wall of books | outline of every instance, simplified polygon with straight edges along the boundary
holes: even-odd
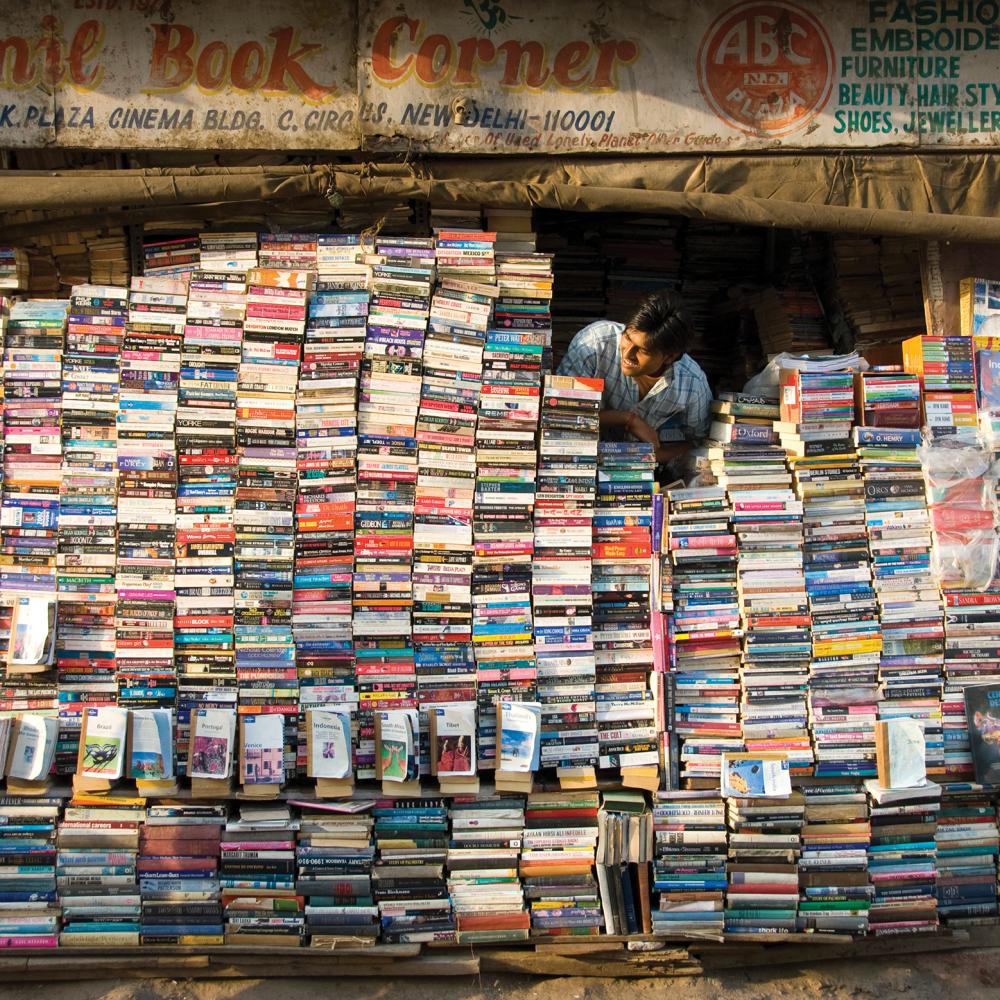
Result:
[[[538,253],[530,212],[432,213],[432,236],[223,232],[146,242],[144,273],[125,284],[74,284],[67,299],[3,299],[3,442],[0,573],[0,944],[13,948],[519,941],[604,934],[753,939],[781,934],[901,935],[997,919],[1000,633],[993,430],[1000,422],[990,324],[1000,305],[990,282],[970,281],[961,336],[902,338],[911,320],[877,318],[899,358],[873,366],[822,343],[816,294],[757,291],[741,300],[778,349],[823,351],[787,361],[753,392],[720,391],[691,482],[660,487],[650,446],[599,441],[600,381],[553,375],[553,334],[583,307],[554,309],[553,291],[572,247]],[[605,305],[619,311],[676,265],[665,237],[646,228],[606,238]],[[22,286],[24,254],[0,248],[0,286]],[[699,229],[693,252],[711,260],[726,235]],[[701,347],[720,360],[728,347],[711,337]],[[789,254],[789,273],[805,273],[803,254]],[[643,258],[643,239],[663,250]]]

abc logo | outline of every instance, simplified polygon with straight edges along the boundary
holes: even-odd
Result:
[[[699,88],[711,108],[727,125],[754,136],[764,138],[780,137],[796,132],[811,123],[827,103],[832,89],[834,56],[826,31],[813,15],[790,3],[746,3],[729,8],[714,22],[704,37],[698,53]]]

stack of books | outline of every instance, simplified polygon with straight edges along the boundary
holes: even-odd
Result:
[[[448,886],[456,921],[456,941],[460,944],[525,940],[529,937],[530,919],[526,909],[518,868],[524,826],[525,802],[521,796],[463,797],[454,798],[450,810],[451,836],[447,858]]]
[[[869,932],[877,937],[934,931],[938,926],[936,887],[937,876],[936,839],[937,817],[941,807],[941,786],[928,782],[922,787],[897,790],[882,789],[875,780],[865,782],[869,795],[872,839],[869,851],[869,872],[875,892],[869,915]]]
[[[377,853],[372,881],[373,893],[379,911],[382,942],[394,943],[455,942],[455,924],[445,871],[449,840],[447,809],[442,800],[430,799],[393,800],[380,798],[374,808]]]
[[[959,786],[953,789],[944,786],[935,837],[938,875],[936,889],[938,915],[942,923],[951,928],[995,923],[998,911],[997,888],[997,860],[1000,847],[995,806],[984,790]]]
[[[982,592],[950,590],[944,591],[945,623],[944,666],[946,681],[942,704],[945,771],[948,781],[972,781],[974,776],[973,761],[966,711],[966,693],[987,682],[997,682],[1000,674],[1000,590],[995,586]]]
[[[481,281],[492,283],[494,279],[496,233],[482,231],[477,225],[473,228],[434,228],[437,277],[476,282]]]
[[[316,236],[316,267],[319,281],[324,280],[325,276],[338,274],[345,267],[351,270],[357,267],[360,254],[365,253],[365,245],[360,233],[321,233]]]
[[[657,793],[653,808],[655,848],[654,869],[654,888],[658,894],[658,907],[652,911],[652,928],[660,936],[721,936],[724,930],[724,896],[726,887],[727,839],[725,804],[717,789],[697,791],[661,791]]]
[[[825,785],[805,789],[805,824],[802,829],[802,853],[799,861],[801,898],[799,904],[799,929],[830,933],[861,935],[868,931],[868,912],[874,892],[868,877],[867,864],[871,835],[866,794],[854,783]]]
[[[297,485],[296,393],[308,298],[315,278],[310,272],[258,269],[248,272],[248,296],[237,390],[237,422],[238,476],[234,515],[235,545],[235,649],[240,713],[280,713],[284,722],[286,777],[295,776],[298,752],[297,728],[298,687],[292,626],[295,509]]]
[[[375,777],[374,712],[381,709],[416,709],[417,703],[412,624],[413,587],[412,582],[413,537],[418,459],[415,431],[420,399],[422,355],[434,275],[432,239],[399,237],[379,240],[376,255],[372,255],[372,295],[362,363],[359,408],[358,485],[353,592],[353,624],[359,683],[360,727],[358,777]]]
[[[753,314],[763,353],[768,356],[786,352],[798,354],[808,353],[813,354],[829,351],[829,342],[826,318],[820,301],[814,290],[790,288],[769,288],[752,297]]]
[[[787,370],[782,374],[781,437],[791,456],[796,495],[803,501],[804,563],[812,632],[812,657],[810,669],[810,708],[815,748],[815,775],[866,777],[875,774],[874,731],[877,673],[881,643],[878,614],[865,527],[864,483],[851,433],[853,413],[853,376],[838,359],[832,359],[824,372]]]
[[[213,272],[230,272],[243,273],[258,265],[258,238],[256,232],[204,232],[199,234],[200,246],[199,266],[202,271]]]
[[[644,217],[631,215],[623,218],[613,218],[601,226],[600,247],[605,264],[607,278],[606,295],[608,315],[614,317],[630,317],[642,300],[650,294],[661,290],[678,288],[680,281],[681,253],[678,243],[679,228],[677,219],[660,217]]]
[[[656,455],[648,443],[601,442],[598,453],[598,490],[594,524],[593,570],[593,633],[596,667],[596,711],[601,769],[659,766],[655,705],[649,677],[653,669],[653,642],[651,630],[650,569],[652,554],[652,512]]]
[[[855,377],[855,400],[857,420],[860,425],[873,428],[920,429],[922,420],[920,379],[918,375],[904,372],[896,366],[885,366],[858,373]]]
[[[797,930],[799,891],[799,859],[801,852],[801,830],[804,823],[805,801],[800,792],[783,798],[727,798],[727,820],[730,830],[728,852],[725,933],[737,935],[789,933]]]
[[[731,529],[732,509],[723,488],[710,487],[669,490],[668,546],[671,554],[674,610],[672,621],[673,664],[672,673],[674,731],[679,743],[680,778],[691,788],[719,787],[722,752],[743,750],[739,713],[740,689],[739,674],[742,633],[738,597],[736,538]]]
[[[115,585],[117,481],[118,471],[116,447],[120,357],[128,310],[128,289],[80,284],[72,289],[62,370],[62,464],[58,542],[58,603],[56,660],[60,692],[61,739],[56,759],[56,769],[64,774],[74,770],[82,713],[88,707],[116,704],[115,661]]]
[[[372,841],[373,825],[370,800],[361,811],[330,811],[339,808],[325,803],[300,804],[301,813],[296,849],[297,874],[296,893],[305,900],[305,931],[313,946],[326,947],[342,942],[374,943],[378,935],[377,909],[372,894],[372,873],[375,851]]]
[[[259,233],[258,263],[261,268],[298,271],[316,271],[318,264],[318,235],[314,233]]]
[[[495,308],[494,323],[498,329],[531,330],[543,336],[546,350],[543,356],[546,371],[553,370],[553,321],[552,310],[554,291],[553,255],[544,253],[519,253],[497,255],[497,279],[499,295]]]
[[[509,253],[530,253],[536,250],[538,236],[534,229],[532,209],[502,208],[486,206],[484,212],[487,229],[496,232],[495,250],[496,254]]]
[[[27,253],[23,249],[10,246],[0,246],[0,289],[7,291],[16,291],[26,288],[29,280],[29,269]]]
[[[713,473],[727,491],[738,548],[738,572],[741,622],[744,635],[741,671],[741,708],[743,741],[748,752],[785,752],[794,774],[811,774],[813,758],[808,728],[807,692],[810,651],[809,612],[803,565],[802,502],[794,495],[784,450],[773,427],[780,413],[777,398],[726,393],[712,405],[715,416],[711,437],[721,444],[709,450],[709,457],[720,451],[722,457],[712,460]]]
[[[976,437],[978,425],[974,348],[972,338],[963,336],[953,337],[916,336],[902,342],[903,365],[906,372],[920,376],[923,390],[923,423],[928,429],[931,437],[957,437],[971,441]]]
[[[218,871],[222,828],[226,821],[227,810],[224,804],[165,803],[148,807],[140,839],[139,867],[142,904],[141,942],[145,945],[222,945],[224,941],[222,906]]]
[[[483,371],[476,434],[476,477],[473,514],[472,636],[477,672],[479,768],[496,767],[496,704],[500,699],[534,703],[537,696],[531,593],[534,506],[536,486],[537,436],[546,346],[551,338],[549,300],[531,297],[532,289],[520,286],[516,272],[500,258],[498,280],[505,284],[494,304],[493,320],[487,331],[483,353]]]
[[[87,238],[87,248],[89,263],[89,281],[96,285],[123,285],[128,282],[130,270],[128,243],[122,228],[115,227],[110,229],[103,229],[101,238]]]
[[[921,720],[924,729],[927,773],[938,776],[945,774],[944,740],[942,730],[942,705],[944,638],[943,607],[931,564],[932,542],[923,475],[918,452],[922,438],[919,430],[883,427],[856,427],[853,432],[865,481],[865,514],[882,638],[879,672],[880,689],[879,718],[909,717]]]
[[[679,757],[673,707],[673,674],[671,670],[675,660],[672,639],[672,628],[667,624],[673,613],[673,586],[672,567],[666,523],[667,499],[658,487],[652,498],[651,529],[650,594],[651,607],[650,624],[653,655],[653,672],[650,679],[654,700],[660,762],[666,771],[663,775],[665,789],[679,788]]]
[[[4,338],[4,398],[3,417],[4,445],[0,539],[5,554],[0,571],[0,586],[5,592],[30,601],[35,613],[47,617],[54,637],[61,468],[61,370],[68,303],[57,300],[37,300],[12,304]],[[21,673],[3,701],[5,711],[32,710],[55,716],[57,708],[53,642],[49,642],[45,659],[28,674]]]
[[[534,521],[534,556],[532,566],[532,590],[539,700],[542,706],[541,767],[578,768],[597,767],[599,759],[595,695],[596,669],[593,640],[592,541],[602,380],[548,375],[543,389],[538,475]]]
[[[246,306],[246,279],[241,270],[195,272],[191,275],[182,349],[176,428],[178,466],[175,655],[178,672],[177,757],[181,774],[186,766],[192,708],[200,706],[235,707],[237,694],[234,652],[234,560],[235,546],[234,511],[239,459],[236,444],[237,389]]]
[[[78,805],[75,799],[65,809],[57,832],[58,854],[56,881],[62,909],[63,925],[59,940],[60,946],[99,947],[119,945],[134,946],[139,945],[141,905],[137,872],[137,855],[140,844],[140,829],[145,817],[142,800],[130,799],[120,803],[91,796]]]
[[[460,275],[460,266],[439,235],[436,252],[439,282],[431,300],[429,326],[423,350],[420,405],[417,418],[418,470],[415,505],[413,575],[413,629],[419,702],[424,711],[435,704],[464,705],[474,720],[476,695],[472,632],[473,520],[476,471],[475,436],[482,375],[483,347],[495,293],[491,242],[488,256],[478,256],[470,280],[443,275]],[[466,230],[464,243],[488,235]],[[423,739],[422,746],[430,748],[430,739]]]
[[[305,919],[302,900],[296,889],[295,831],[299,820],[293,820],[288,805],[257,805],[241,805],[239,819],[229,819],[222,834],[219,875],[225,921],[224,930],[226,944],[299,947],[304,937]]]
[[[3,889],[0,898],[0,941],[4,947],[53,948],[57,946],[60,927],[60,906],[56,880],[57,851],[56,844],[56,825],[62,803],[62,799],[32,796],[1,795],[0,803],[6,821],[0,830],[0,873],[3,877]]]
[[[142,274],[147,277],[180,278],[192,272],[200,267],[200,257],[201,239],[197,236],[186,236],[168,239],[144,239],[143,244],[143,267]]]
[[[642,792],[604,792],[599,815],[599,833],[596,857],[596,868],[606,932],[610,934],[626,935],[653,932],[650,908],[652,883],[650,875],[654,852],[653,815]]]
[[[129,298],[129,311],[122,348],[118,422],[118,474],[116,586],[116,660],[119,703],[128,708],[175,708],[177,690],[174,651],[176,511],[178,483],[177,451],[174,438],[187,292],[186,282],[170,277],[133,277]]]
[[[312,708],[337,707],[351,712],[356,745],[358,696],[354,670],[352,613],[351,601],[354,561],[354,530],[357,505],[357,394],[369,301],[370,268],[356,262],[357,242],[346,245],[351,259],[340,262],[323,261],[309,309],[296,404],[296,427],[298,480],[295,517],[295,567],[292,615],[302,714]],[[306,741],[300,724],[298,770],[305,770]]]
[[[597,884],[593,871],[598,833],[599,796],[596,791],[529,794],[525,812],[525,826],[520,867],[531,916],[531,938],[541,938],[598,935],[604,923]]]

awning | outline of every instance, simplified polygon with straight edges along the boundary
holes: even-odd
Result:
[[[402,163],[317,164],[251,167],[37,172],[0,170],[0,217],[27,209],[42,210],[50,220],[93,213],[93,221],[111,225],[162,217],[180,209],[213,209],[212,215],[224,214],[227,204],[317,209],[340,203],[355,211],[412,198],[427,199],[437,205],[536,206],[555,209],[673,214],[757,226],[908,236],[927,239],[966,241],[1000,241],[1000,157],[987,154],[865,154],[825,155],[776,154],[705,157],[423,157]],[[0,229],[0,237],[10,239],[35,227],[21,225]]]

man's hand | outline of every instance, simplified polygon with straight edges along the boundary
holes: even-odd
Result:
[[[684,457],[691,449],[693,445],[689,442],[675,442],[668,444],[658,446],[656,450],[656,459],[658,463],[666,465]]]
[[[627,424],[627,429],[631,435],[639,440],[649,444],[656,448],[660,448],[660,442],[659,437],[655,429],[644,420],[636,415],[632,414]]]

